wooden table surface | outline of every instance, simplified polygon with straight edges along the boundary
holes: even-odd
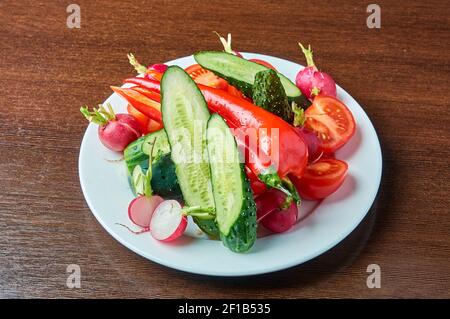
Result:
[[[450,189],[449,185],[450,125],[449,107],[450,53],[450,8],[446,2],[434,0],[411,2],[377,1],[381,8],[381,29],[369,29],[366,25],[368,1],[191,1],[76,1],[81,7],[81,29],[68,29],[66,7],[74,1],[4,1],[0,1],[0,148],[0,297],[80,297],[84,298],[131,297],[273,297],[277,298],[330,297],[450,297]],[[219,45],[213,29],[223,34],[232,32],[235,47],[242,51],[263,53],[303,63],[304,59],[295,42],[311,43],[316,51],[316,64],[333,75],[337,82],[359,101],[373,122],[381,142],[383,154],[383,177],[378,197],[370,213],[356,231],[334,249],[312,261],[285,271],[256,277],[240,278],[211,278],[175,271],[146,260],[123,247],[101,227],[90,212],[80,189],[77,165],[80,143],[87,124],[78,111],[82,104],[96,105],[111,94],[110,85],[117,85],[132,73],[124,54],[132,52],[149,62],[160,62],[191,54],[199,49],[218,49]],[[82,272],[82,288],[68,290],[66,267],[70,264],[79,264]],[[381,289],[367,289],[368,264],[378,264],[381,268]]]

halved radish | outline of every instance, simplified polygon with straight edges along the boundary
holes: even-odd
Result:
[[[186,228],[187,224],[187,218],[179,202],[175,200],[166,200],[159,204],[151,217],[150,226],[150,231],[152,236],[156,239],[160,241],[167,242],[171,241],[181,236],[184,232]]]
[[[141,227],[148,228],[150,224],[151,218],[152,220],[152,215],[157,207],[165,200],[159,196],[153,196],[149,197],[142,195],[132,200],[129,205],[128,210],[128,214],[131,221],[135,224]]]

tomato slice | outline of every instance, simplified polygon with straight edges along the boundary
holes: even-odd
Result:
[[[348,108],[340,101],[333,97],[319,95],[314,99],[313,103],[305,112],[306,121],[304,127],[315,132],[319,140],[322,150],[326,153],[332,153],[345,144],[353,135],[355,131],[355,122],[353,116]]]
[[[197,84],[200,84],[215,88],[226,90],[229,84],[223,79],[217,76],[212,72],[203,68],[198,64],[194,64],[185,69],[185,70],[194,80]]]
[[[318,161],[307,166],[304,176],[300,179],[296,179],[295,177],[290,177],[296,187],[301,197],[305,199],[316,200],[325,198],[335,192],[342,184],[346,176],[348,165],[346,162],[336,159],[330,158],[323,158]]]
[[[250,59],[248,60],[256,63],[257,63],[266,67],[273,70],[277,71],[275,67],[271,64],[270,63],[260,59]]]

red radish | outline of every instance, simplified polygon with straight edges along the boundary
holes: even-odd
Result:
[[[226,52],[237,56],[243,58],[243,57],[239,52],[232,49],[231,46],[231,34],[229,33],[228,32],[227,39],[223,38],[218,32],[214,31],[214,32],[218,37],[224,48],[225,53]]]
[[[301,136],[307,145],[308,149],[308,160],[311,164],[319,160],[322,156],[323,155],[323,151],[320,146],[319,140],[315,132],[312,131],[304,127],[296,127],[295,129],[297,133]]]
[[[153,64],[148,67],[148,69],[153,70],[157,71],[155,72],[163,73],[168,69],[168,65],[164,64]]]
[[[219,38],[224,48],[225,53],[226,52],[237,56],[243,58],[242,54],[237,51],[233,50],[231,46],[231,35],[229,32],[226,39],[223,37],[218,33],[214,31],[214,32]],[[249,61],[256,63],[257,63],[266,67],[272,69],[276,71],[275,67],[271,64],[270,63],[260,59],[249,59]]]
[[[313,58],[313,53],[309,45],[307,50],[300,42],[299,45],[306,58],[307,62],[307,66],[297,74],[296,79],[296,84],[297,86],[305,96],[311,100],[313,100],[316,95],[320,95],[336,97],[336,86],[335,82],[331,76],[324,72],[319,71],[314,63]]]
[[[171,241],[181,236],[184,232],[187,226],[187,216],[184,214],[180,203],[175,200],[166,200],[161,203],[155,210],[151,219],[150,226],[150,231],[152,236],[156,239],[160,241],[167,242]]]
[[[165,200],[159,196],[153,196],[149,197],[142,195],[137,197],[130,202],[128,209],[128,215],[131,221],[138,226],[145,228],[149,227],[152,216],[155,210],[158,206],[160,204]]]
[[[275,233],[282,233],[288,230],[293,227],[297,220],[298,213],[298,209],[296,204],[293,201],[289,207],[289,208],[282,210],[278,209],[270,214],[265,218],[261,220],[261,224],[266,228],[271,231]]]
[[[87,107],[81,107],[80,110],[83,115],[90,121],[99,125],[98,134],[100,140],[104,146],[114,151],[121,152],[132,142],[141,136],[141,128],[139,122],[132,116],[128,114],[115,114],[110,104],[107,104],[108,110],[102,104],[98,109],[94,108],[94,111],[90,112]]]
[[[298,209],[296,204],[293,201],[287,209],[281,209],[280,207],[285,201],[286,195],[280,191],[275,189],[271,189],[256,198],[257,214],[258,221],[266,228],[271,231],[277,233],[281,233],[288,230],[296,223],[298,215]]]
[[[154,79],[160,81],[163,73],[167,70],[168,66],[165,64],[153,64],[146,67],[138,62],[134,55],[130,52],[127,56],[129,60],[129,62],[135,69],[138,73],[143,74],[145,78]]]

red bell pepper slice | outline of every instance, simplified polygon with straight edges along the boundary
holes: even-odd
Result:
[[[114,92],[118,94],[124,98],[136,109],[150,118],[161,123],[162,123],[162,117],[160,109],[160,103],[154,101],[141,93],[130,88],[123,88],[111,86],[111,88]]]
[[[144,95],[154,101],[160,103],[161,97],[161,96],[159,93],[143,88],[139,86],[134,86],[136,87],[132,87],[131,89],[140,93]]]

